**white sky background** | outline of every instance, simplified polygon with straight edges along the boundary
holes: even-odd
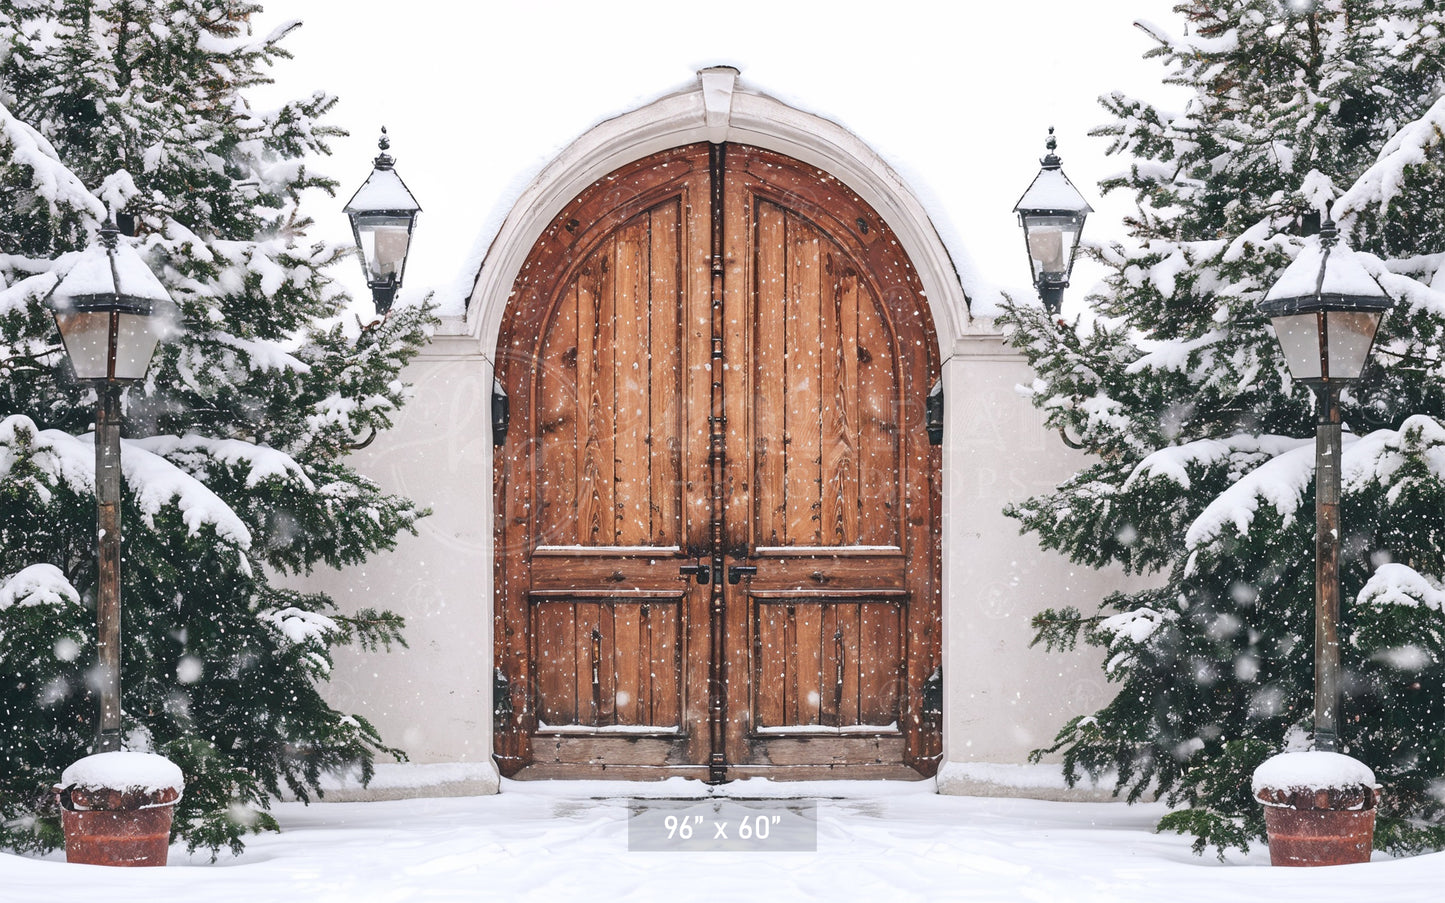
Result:
[[[402,298],[436,289],[443,304],[475,275],[466,264],[480,243],[489,243],[517,195],[552,157],[594,124],[694,83],[696,69],[719,64],[735,65],[744,84],[849,128],[889,161],[924,204],[962,271],[969,268],[1019,298],[1034,294],[1013,206],[1037,172],[1048,126],[1056,126],[1065,171],[1098,211],[1085,228],[1085,241],[1123,238],[1119,218],[1131,208],[1123,196],[1099,197],[1097,179],[1127,167],[1126,159],[1105,157],[1107,139],[1087,137],[1088,130],[1109,121],[1096,97],[1117,90],[1171,107],[1183,103],[1181,91],[1162,85],[1163,66],[1140,58],[1152,42],[1131,23],[1141,18],[1181,31],[1171,0],[1099,0],[838,2],[623,0],[516,2],[272,0],[254,25],[258,37],[290,18],[305,22],[284,41],[296,58],[277,65],[275,87],[251,95],[259,108],[321,89],[341,97],[329,122],[350,130],[320,167],[342,183],[333,203],[318,195],[310,200],[318,238],[351,243],[342,206],[369,173],[379,126],[388,126],[396,168],[422,206]],[[1066,315],[1077,305],[1100,271],[1080,267],[1064,302]],[[358,265],[338,273],[355,297],[370,300]]]

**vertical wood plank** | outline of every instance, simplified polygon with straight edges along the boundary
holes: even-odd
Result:
[[[796,724],[811,725],[822,724],[824,684],[822,674],[824,660],[823,649],[823,614],[821,605],[810,602],[800,602],[793,606],[796,612],[795,625],[797,707]],[[831,634],[826,641],[831,644]]]
[[[898,499],[901,464],[898,439],[898,414],[895,403],[897,388],[896,356],[873,297],[860,297],[858,305],[858,374],[860,418],[860,459],[862,463],[862,502],[859,524],[859,542],[865,545],[897,545],[900,541],[900,510]]]
[[[632,607],[631,603],[608,600],[598,605],[598,628],[601,640],[596,644],[599,655],[599,665],[597,673],[600,683],[600,689],[597,693],[598,707],[597,725],[601,726],[619,724],[617,696],[619,657],[622,653],[617,636],[617,611],[619,607],[625,608]]]
[[[859,698],[860,702],[860,724],[888,724],[898,719],[898,679],[902,662],[901,643],[901,607],[895,603],[879,602],[865,602],[860,605],[859,656],[868,664],[860,672]]]
[[[724,180],[722,225],[724,242],[722,331],[724,363],[724,418],[725,450],[724,472],[725,548],[734,552],[756,545],[754,525],[753,494],[755,475],[751,450],[755,429],[756,390],[751,365],[755,332],[759,270],[755,243],[750,239],[756,228],[754,211],[765,202],[753,194],[753,183],[738,169],[748,150],[730,146]],[[745,643],[750,624],[746,615],[739,620],[729,619],[729,639]],[[729,658],[747,657],[745,645],[730,645]]]
[[[860,700],[860,684],[863,673],[874,664],[864,655],[860,646],[860,603],[851,600],[833,605],[836,616],[836,630],[842,634],[842,647],[846,657],[842,668],[843,684],[837,711],[837,723],[842,726],[859,724]]]
[[[646,662],[652,689],[648,697],[648,709],[645,723],[656,725],[678,725],[681,718],[681,696],[680,613],[678,605],[657,603],[650,606],[645,620],[650,652]]]
[[[598,322],[606,313],[601,296],[602,272],[602,254],[594,254],[580,271],[576,284],[577,350],[576,372],[578,381],[579,437],[577,448],[576,480],[577,542],[584,545],[596,545],[608,542],[603,532],[604,491],[602,436],[611,429],[610,417],[603,405],[597,378],[600,369],[598,341],[601,327]]]
[[[708,419],[711,395],[711,330],[710,207],[706,155],[704,151],[697,181],[689,186],[682,199],[682,276],[687,287],[683,305],[684,318],[681,363],[684,374],[684,408],[681,419],[684,482],[683,489],[684,547],[692,555],[703,556],[710,541],[709,426]],[[684,619],[690,642],[692,635],[692,617]]]
[[[577,669],[575,615],[571,602],[544,602],[533,605],[531,624],[534,651],[533,660],[535,670],[539,720],[553,726],[580,723],[576,679]]]
[[[820,695],[818,724],[830,727],[840,727],[839,712],[840,695],[838,678],[840,665],[846,670],[849,657],[847,649],[839,649],[842,639],[839,617],[841,605],[829,602],[817,603],[820,617],[819,646]]]
[[[597,253],[598,281],[595,302],[593,353],[593,390],[591,403],[592,439],[595,443],[596,495],[598,502],[595,543],[601,545],[617,545],[615,512],[616,500],[616,458],[615,454],[616,422],[616,364],[615,319],[617,282],[616,265],[616,237],[603,244]]]
[[[680,214],[679,203],[675,199],[652,210],[649,231],[648,267],[651,281],[648,303],[649,314],[647,371],[649,379],[650,414],[646,446],[650,463],[649,522],[651,543],[658,545],[682,545],[681,528],[681,419],[683,395],[680,345],[682,336]]]
[[[611,607],[614,682],[612,687],[615,724],[647,724],[642,715],[646,695],[650,690],[650,682],[646,680],[646,657],[649,651],[642,646],[641,604],[630,601],[615,600]]]
[[[601,606],[595,602],[578,601],[573,606],[575,613],[574,623],[576,650],[575,656],[576,666],[573,673],[574,697],[577,701],[577,717],[574,723],[595,727],[602,723],[600,719],[600,707],[593,691],[593,631],[601,628]],[[599,671],[602,664],[599,660]]]
[[[562,297],[546,333],[538,364],[539,401],[537,430],[539,446],[539,469],[530,476],[535,481],[538,504],[538,542],[545,544],[574,544],[578,542],[576,500],[577,496],[576,473],[578,438],[577,345],[577,287],[575,283]]]
[[[788,219],[787,268],[789,282],[787,314],[787,377],[785,415],[787,529],[785,545],[816,545],[821,543],[821,430],[820,411],[821,371],[819,306],[821,299],[821,254],[820,239],[815,229],[799,217],[790,215]]]
[[[785,694],[789,684],[786,653],[787,633],[786,607],[774,604],[757,604],[757,660],[754,671],[755,676],[754,691],[756,722],[759,726],[772,727],[788,723],[785,707]]]
[[[785,418],[787,374],[787,338],[785,326],[788,312],[788,275],[786,245],[786,220],[783,210],[758,198],[755,255],[757,259],[755,333],[753,344],[754,499],[755,525],[753,532],[756,545],[779,546],[784,544],[787,533]]]
[[[821,504],[820,531],[824,545],[847,545],[856,541],[857,485],[855,452],[856,432],[853,400],[856,394],[856,305],[856,299],[848,292],[854,280],[841,249],[828,241],[823,248],[822,296],[820,300],[821,442]]]
[[[839,343],[837,351],[840,390],[837,436],[838,446],[836,488],[837,512],[835,521],[824,521],[833,524],[837,545],[859,544],[862,483],[859,438],[860,434],[858,364],[858,322],[859,276],[849,264],[841,274],[838,299],[839,319]]]
[[[614,541],[620,545],[640,545],[646,541],[650,530],[650,457],[646,443],[651,407],[649,387],[648,330],[650,323],[648,300],[651,278],[648,272],[648,216],[642,215],[618,230],[615,241],[613,348],[614,380]]]

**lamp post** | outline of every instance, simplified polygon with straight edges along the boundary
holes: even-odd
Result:
[[[1064,291],[1068,283],[1084,222],[1092,209],[1063,172],[1060,158],[1054,153],[1057,143],[1051,126],[1046,144],[1047,154],[1041,160],[1042,168],[1014,208],[1024,232],[1035,287],[1046,309],[1053,315],[1059,312]]]
[[[378,143],[380,152],[373,162],[373,171],[343,209],[350,220],[365,276],[379,317],[388,312],[402,283],[412,233],[420,206],[394,170],[394,159],[387,153],[390,143],[384,127]]]
[[[1257,305],[1259,311],[1269,317],[1293,378],[1309,386],[1317,396],[1316,476],[1316,584],[1314,749],[1337,752],[1341,702],[1339,638],[1340,590],[1339,576],[1341,424],[1339,406],[1340,389],[1359,378],[1367,361],[1380,320],[1394,302],[1347,248],[1338,244],[1338,230],[1327,209],[1317,243],[1306,246]]]
[[[98,753],[121,750],[120,559],[121,392],[125,386],[144,377],[155,348],[171,327],[170,318],[159,315],[172,304],[169,295],[135,250],[119,241],[119,233],[109,222],[101,229],[100,244],[87,249],[47,296],[46,304],[52,311],[77,380],[92,386],[97,394],[95,441],[97,516],[97,649],[100,672],[100,716],[97,740]]]

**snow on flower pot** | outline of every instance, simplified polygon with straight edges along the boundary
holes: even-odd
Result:
[[[1371,855],[1378,789],[1373,772],[1360,761],[1338,753],[1313,750],[1280,754],[1262,763],[1253,775],[1252,794],[1266,807],[1264,811],[1272,866],[1319,866],[1367,862]]]
[[[115,866],[166,866],[174,804],[181,798],[183,775],[176,765],[160,755],[134,752],[107,752],[83,758],[66,769],[56,790],[60,802],[67,862]]]

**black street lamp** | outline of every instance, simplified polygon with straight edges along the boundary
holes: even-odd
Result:
[[[1394,302],[1347,248],[1338,244],[1338,231],[1327,210],[1317,243],[1306,246],[1257,305],[1259,311],[1270,318],[1293,379],[1309,386],[1317,395],[1316,490],[1317,497],[1314,749],[1337,752],[1341,702],[1339,641],[1340,591],[1339,577],[1341,424],[1339,406],[1340,390],[1360,376],[1367,362],[1380,320]]]
[[[1014,208],[1023,227],[1035,287],[1046,309],[1052,314],[1059,313],[1064,290],[1067,286],[1085,219],[1092,209],[1061,169],[1061,160],[1054,152],[1057,143],[1051,126],[1046,145],[1048,153],[1041,160],[1042,168]]]
[[[97,514],[97,648],[100,673],[100,717],[96,752],[109,752],[121,750],[120,561],[121,392],[125,386],[144,377],[157,344],[174,328],[171,299],[163,286],[132,247],[119,242],[116,228],[108,222],[100,232],[100,244],[87,249],[45,298],[52,311],[77,380],[92,385],[97,393],[95,442]]]
[[[402,283],[413,227],[421,208],[394,169],[394,159],[388,154],[389,140],[384,127],[378,143],[380,150],[371,173],[344,208],[349,218],[367,282],[372,293],[377,315],[384,315],[388,312]]]

